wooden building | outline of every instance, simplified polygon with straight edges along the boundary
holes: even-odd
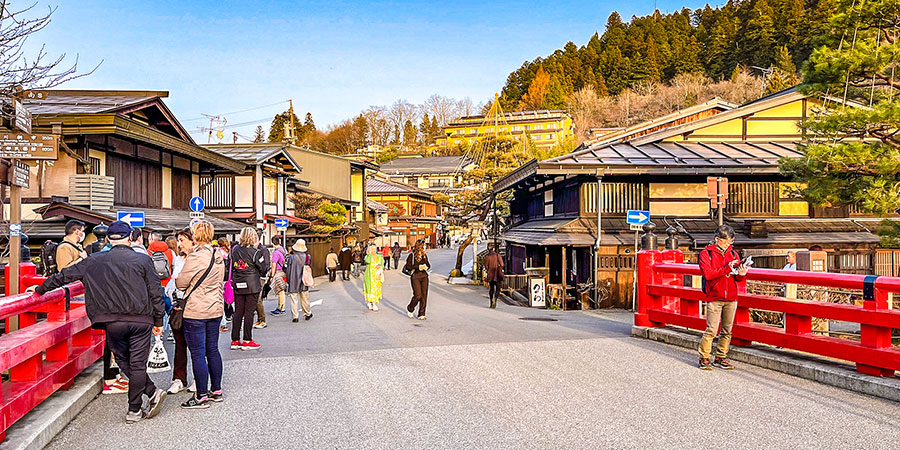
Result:
[[[380,165],[379,169],[381,174],[389,180],[403,183],[426,190],[432,193],[443,193],[451,197],[457,193],[466,185],[463,176],[475,167],[474,162],[464,156],[448,156],[426,157],[417,154],[416,156],[400,157]]]
[[[662,246],[668,226],[679,229],[680,247],[693,256],[710,242],[717,223],[707,195],[707,176],[727,177],[729,197],[724,217],[737,231],[735,247],[756,258],[756,267],[782,267],[787,250],[804,250],[813,245],[821,245],[829,254],[830,271],[874,274],[879,237],[872,233],[881,219],[865,216],[852,209],[813,208],[792,194],[793,184],[779,173],[778,159],[800,157],[796,144],[802,139],[798,123],[810,114],[811,108],[822,107],[822,102],[789,89],[750,103],[697,120],[668,127],[624,141],[590,144],[568,155],[539,162],[534,160],[494,184],[497,193],[512,189],[511,226],[503,235],[510,274],[523,274],[528,267],[549,267],[551,284],[559,285],[573,296],[573,286],[579,283],[609,284],[609,293],[600,296],[599,307],[630,307],[634,265],[635,233],[629,230],[625,217],[626,210],[649,210]],[[598,223],[601,239],[597,246]]]
[[[189,198],[200,193],[200,177],[207,173],[243,171],[244,164],[197,145],[163,102],[169,92],[157,91],[45,90],[37,97],[24,99],[23,103],[33,116],[33,132],[61,135],[59,157],[52,161],[26,161],[31,167],[29,188],[23,191],[23,231],[30,236],[29,245],[35,246],[47,239],[61,240],[65,221],[71,218],[83,219],[90,229],[101,222],[110,223],[118,210],[142,210],[147,218],[147,229],[170,231],[189,225]],[[235,231],[241,225],[227,220],[211,217],[217,230],[226,233]],[[9,207],[5,198],[4,217],[8,217]]]
[[[368,179],[366,185],[366,191],[369,198],[387,207],[387,229],[397,233],[401,247],[407,247],[422,238],[431,247],[436,246],[436,232],[442,220],[438,205],[432,201],[432,193],[412,186],[397,182],[379,179]]]

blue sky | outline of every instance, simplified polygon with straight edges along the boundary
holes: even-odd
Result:
[[[591,2],[547,1],[356,2],[348,1],[308,2],[249,1],[235,2],[187,1],[61,1],[50,25],[31,42],[32,47],[44,42],[51,57],[66,52],[70,61],[78,53],[81,67],[86,70],[104,60],[95,74],[64,84],[63,89],[149,89],[170,91],[167,103],[190,131],[203,124],[201,113],[222,114],[293,99],[298,117],[310,110],[319,127],[351,117],[369,106],[389,104],[401,98],[418,104],[433,93],[456,98],[470,97],[476,104],[487,100],[503,86],[507,75],[527,60],[546,55],[570,41],[582,46],[594,32],[602,32],[608,15],[616,8],[624,18],[651,13],[655,6],[664,12],[706,4],[701,1],[640,0],[629,2],[595,1]],[[226,116],[231,124],[267,119],[286,108],[286,103]],[[227,130],[250,136],[255,124]],[[202,135],[193,134],[199,143],[207,141]]]

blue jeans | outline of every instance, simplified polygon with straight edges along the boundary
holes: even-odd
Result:
[[[219,325],[221,321],[221,317],[211,319],[183,319],[183,329],[187,345],[190,352],[193,369],[193,373],[197,388],[196,392],[199,399],[210,392],[208,388],[208,381],[211,381],[211,391],[220,391],[223,369],[223,362],[218,347]]]

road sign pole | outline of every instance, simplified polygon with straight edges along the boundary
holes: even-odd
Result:
[[[10,213],[9,224],[10,234],[8,242],[10,255],[8,263],[10,268],[9,277],[6,281],[9,286],[9,295],[14,295],[20,293],[20,273],[21,251],[21,187],[14,184],[10,184]],[[12,316],[7,319],[7,333],[18,329],[19,321],[17,316]],[[17,160],[11,160],[10,173],[15,165]]]

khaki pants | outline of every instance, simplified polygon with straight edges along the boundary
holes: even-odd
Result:
[[[726,358],[732,336],[732,328],[735,316],[737,305],[737,301],[714,301],[707,304],[707,325],[698,350],[701,358],[710,358],[712,343],[716,335],[719,334],[718,346],[717,345],[716,357]],[[719,329],[721,323],[721,335]]]
[[[285,291],[280,291],[278,294],[278,300],[277,307],[276,309],[283,312],[285,311],[285,306],[286,296]]]
[[[291,301],[291,307],[292,319],[299,319],[298,302],[298,298],[304,317],[311,315],[310,307],[308,298],[310,293],[307,291],[296,293],[290,293]]]

